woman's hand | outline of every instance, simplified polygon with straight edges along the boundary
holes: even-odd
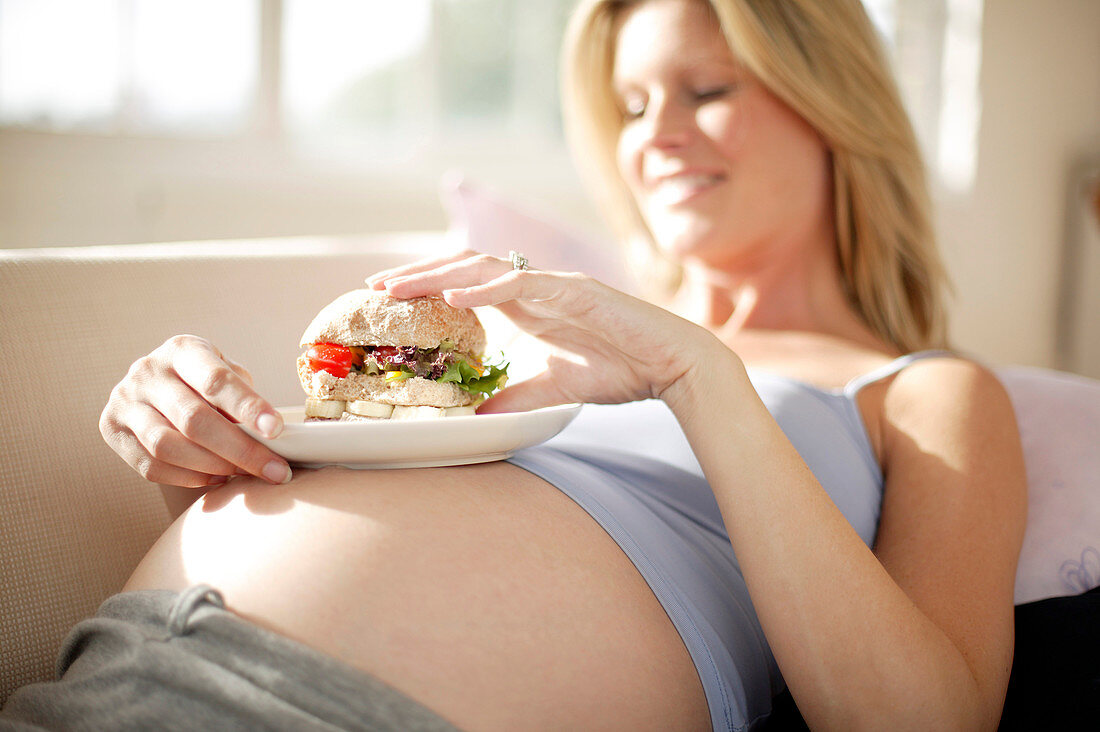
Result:
[[[685,378],[697,363],[724,346],[706,330],[663,309],[613,289],[581,274],[513,269],[508,261],[468,251],[448,257],[426,260],[377,273],[366,280],[368,286],[401,298],[440,295],[453,307],[494,306],[518,326],[552,347],[545,372],[503,390],[479,407],[479,413],[518,411],[571,402],[620,403],[661,396],[673,385]]]
[[[182,335],[172,337],[151,353],[135,362],[121,382],[114,387],[100,420],[100,431],[109,445],[142,476],[152,482],[194,488],[221,484],[234,474],[253,474],[275,484],[286,482],[291,474],[287,462],[242,431],[232,421],[253,425],[262,435],[274,437],[282,428],[282,420],[277,411],[253,390],[251,377],[246,370],[223,355],[212,344],[197,336]]]

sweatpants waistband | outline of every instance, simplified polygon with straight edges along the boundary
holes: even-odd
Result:
[[[208,730],[212,729],[329,730],[423,730],[427,732],[456,732],[454,726],[431,710],[382,681],[339,660],[278,633],[260,627],[229,611],[221,592],[207,585],[195,585],[181,592],[158,590],[127,592],[107,598],[95,616],[77,623],[64,642],[57,662],[58,681],[28,685],[11,694],[0,714],[0,730]]]

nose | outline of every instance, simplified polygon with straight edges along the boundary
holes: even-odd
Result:
[[[645,113],[646,131],[646,145],[660,149],[671,149],[686,146],[690,140],[694,123],[692,111],[669,97],[651,98]]]

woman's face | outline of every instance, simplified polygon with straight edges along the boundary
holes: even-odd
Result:
[[[694,258],[716,267],[762,251],[760,247],[777,242],[832,241],[831,187],[828,151],[816,131],[770,92],[736,61],[708,8],[697,0],[648,0],[629,9],[619,21],[612,81],[624,120],[617,147],[618,166],[659,248],[679,259]]]

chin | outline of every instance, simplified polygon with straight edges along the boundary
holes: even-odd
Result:
[[[656,247],[664,256],[679,261],[691,258],[705,260],[713,258],[715,254],[729,250],[728,238],[719,237],[717,232],[708,227],[692,226],[666,226],[651,227]]]

